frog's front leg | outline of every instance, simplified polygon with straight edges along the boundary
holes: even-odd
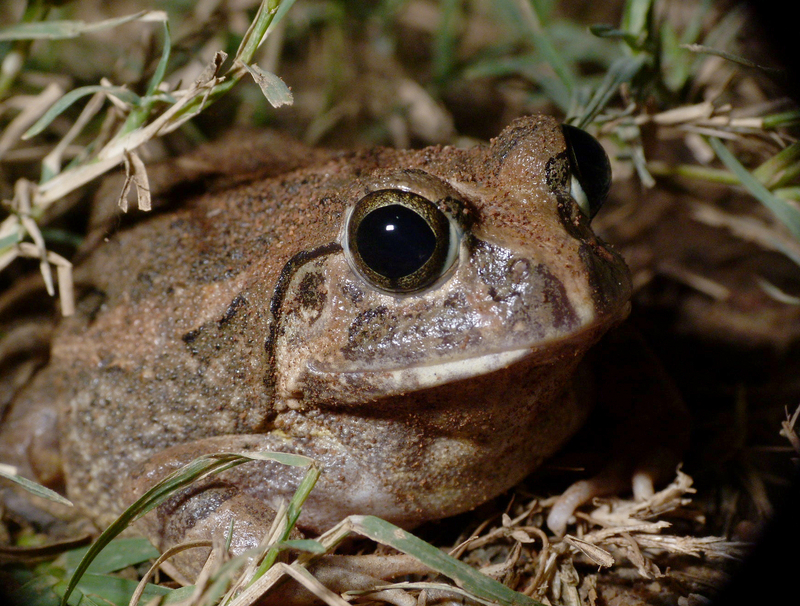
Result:
[[[239,553],[257,546],[270,527],[275,516],[275,507],[280,495],[272,502],[263,502],[246,490],[246,484],[242,482],[243,472],[254,473],[254,467],[261,466],[258,475],[284,473],[293,480],[298,476],[295,468],[275,469],[272,462],[252,461],[230,470],[194,482],[186,488],[178,491],[165,502],[137,522],[137,529],[163,552],[179,544],[202,540],[226,540],[231,532],[231,553]],[[127,506],[169,475],[200,456],[216,453],[276,450],[281,446],[275,439],[265,440],[263,436],[246,436],[222,436],[179,445],[160,452],[133,469],[130,480],[121,487],[120,494],[121,507]],[[210,552],[209,548],[194,548],[177,554],[170,562],[190,582],[202,568]]]
[[[172,447],[157,454],[133,470],[132,478],[122,490],[121,501],[126,506],[168,475],[200,456],[213,453],[275,451],[309,456],[321,466],[323,472],[303,508],[299,523],[302,528],[316,532],[324,531],[350,514],[386,511],[397,522],[410,515],[410,503],[397,501],[384,479],[371,471],[336,441],[322,436],[304,440],[275,432],[256,435],[218,436]],[[290,500],[306,472],[306,468],[284,465],[273,461],[253,460],[199,481],[181,491],[136,523],[140,531],[162,551],[188,541],[225,539],[233,523],[231,553],[237,554],[258,545],[267,533],[281,502]],[[209,553],[209,549],[194,549],[179,555],[174,564],[186,577],[198,574]]]
[[[672,479],[688,445],[690,424],[689,414],[677,388],[660,362],[637,331],[626,324],[606,336],[590,354],[589,362],[595,367],[598,412],[610,426],[611,452],[604,467],[593,477],[575,482],[558,499],[547,519],[548,528],[562,536],[575,510],[595,497],[632,491],[635,500],[643,500],[653,495],[655,487]]]

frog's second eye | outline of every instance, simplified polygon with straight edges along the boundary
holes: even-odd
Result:
[[[567,145],[572,173],[571,180],[571,194],[586,215],[591,219],[601,207],[609,191],[611,184],[611,171],[609,159],[600,143],[588,133],[578,128],[568,125],[562,125],[563,132]]]
[[[380,190],[368,194],[356,204],[348,220],[345,246],[350,263],[362,277],[380,290],[396,294],[407,294],[421,291],[436,283],[453,264],[458,254],[458,232],[454,223],[434,204],[422,196],[404,190]]]

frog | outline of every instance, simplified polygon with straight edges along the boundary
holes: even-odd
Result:
[[[310,149],[280,136],[238,135],[150,169],[155,208],[150,216],[119,218],[108,194],[75,269],[77,310],[54,328],[48,361],[8,406],[0,430],[0,459],[45,485],[60,487],[82,513],[102,528],[156,483],[198,457],[215,453],[285,453],[309,456],[322,468],[296,524],[303,533],[321,533],[350,514],[373,514],[406,529],[470,510],[508,490],[556,453],[584,425],[601,390],[584,358],[604,335],[622,323],[630,311],[631,277],[622,256],[593,233],[590,222],[610,188],[610,165],[602,146],[587,133],[542,114],[515,119],[491,143],[465,148],[438,146],[414,150],[379,148],[339,151]],[[260,543],[281,503],[291,498],[306,470],[258,459],[189,486],[137,522],[139,530],[162,551],[186,541],[229,534],[231,552],[240,553]],[[631,481],[631,465],[576,482],[561,498],[548,522],[560,534],[575,509],[593,496]],[[640,493],[662,468],[674,469],[677,455],[660,456],[638,482]],[[205,557],[191,550],[177,566],[188,575],[197,574]],[[642,428],[642,405],[625,408],[623,426]],[[663,434],[671,411],[649,426]]]

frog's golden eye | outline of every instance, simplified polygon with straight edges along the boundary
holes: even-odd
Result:
[[[380,290],[395,294],[408,294],[421,291],[437,283],[448,271],[458,257],[459,233],[458,225],[433,203],[425,198],[409,191],[387,189],[369,193],[357,202],[348,220],[345,238],[345,250],[352,267],[368,282]]]
[[[568,125],[562,125],[563,132],[567,145],[572,174],[571,179],[571,195],[589,218],[593,218],[604,202],[611,186],[611,170],[609,160],[602,146],[593,136],[578,128]]]

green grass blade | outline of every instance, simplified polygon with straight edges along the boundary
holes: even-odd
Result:
[[[261,43],[263,43],[263,39],[267,37],[273,28],[277,26],[295,2],[295,0],[279,0],[277,8],[274,13],[273,17],[262,38]]]
[[[777,73],[783,71],[779,69],[767,66],[763,66],[755,63],[739,55],[726,51],[699,44],[686,44],[681,47],[694,53],[710,55],[716,56],[749,68],[753,68],[769,72]]]
[[[262,0],[254,19],[244,36],[234,58],[234,64],[240,62],[246,65],[252,63],[255,53],[265,39],[268,33],[283,17],[296,0]]]
[[[154,73],[150,80],[146,94],[141,100],[139,104],[134,106],[131,111],[121,132],[122,134],[130,132],[134,130],[146,122],[156,101],[168,99],[157,94],[158,88],[162,81],[167,67],[171,50],[171,40],[168,21],[163,20],[164,36],[164,43],[161,57]]]
[[[627,31],[619,29],[607,24],[596,24],[589,27],[589,31],[594,35],[600,38],[606,38],[620,40],[624,41],[627,45],[632,47],[639,43],[636,36]]]
[[[624,5],[622,19],[621,28],[636,40],[636,44],[630,45],[632,49],[638,48],[648,35],[649,23],[653,0],[627,0]]]
[[[254,19],[244,36],[235,56],[231,67],[224,75],[223,79],[208,91],[197,95],[182,108],[180,112],[172,117],[171,123],[164,132],[172,130],[175,124],[180,124],[193,117],[225,95],[229,90],[235,86],[244,74],[248,72],[247,67],[252,61],[256,51],[278,19],[284,16],[295,0],[263,0]]]
[[[433,48],[432,69],[435,81],[441,83],[445,81],[453,72],[456,64],[457,48],[459,39],[458,32],[458,25],[460,21],[462,2],[458,0],[444,0],[441,4],[439,23],[434,36]]]
[[[800,186],[790,186],[786,187],[777,188],[772,192],[780,198],[789,200],[800,201]]]
[[[531,41],[554,71],[569,95],[576,87],[576,77],[570,67],[555,46],[543,24],[535,5],[531,4],[530,12],[522,15],[523,22],[527,27]]]
[[[86,22],[78,20],[59,20],[22,23],[0,29],[0,41],[47,39],[53,40],[74,38],[86,33],[112,28],[130,22],[140,20],[165,20],[167,16],[161,11],[140,11],[140,12],[125,16],[96,22]]]
[[[279,543],[287,542],[294,527],[299,517],[302,506],[310,494],[318,479],[321,471],[315,466],[311,466],[308,470],[293,496],[287,507],[286,514],[286,526],[278,540]],[[279,546],[274,546],[267,553],[255,572],[249,584],[251,585],[261,577],[274,564],[280,551]]]
[[[641,54],[634,57],[620,57],[613,62],[600,85],[595,92],[591,100],[576,124],[579,128],[585,128],[608,103],[617,92],[620,85],[633,79],[646,64],[647,56]]]
[[[222,453],[205,455],[197,458],[174,472],[154,486],[132,504],[110,525],[106,528],[89,548],[73,574],[62,600],[62,606],[66,604],[71,593],[98,554],[119,534],[132,523],[165,501],[178,490],[206,476],[224,471],[241,464],[254,460],[271,460],[288,465],[309,467],[314,464],[312,460],[306,457],[284,453],[268,452],[257,452],[253,453]]]
[[[13,467],[4,464],[0,464],[0,476],[16,483],[35,495],[67,506],[73,506],[72,502],[61,495],[33,481],[18,475]]]
[[[792,110],[790,111],[783,112],[776,114],[768,115],[763,118],[763,125],[764,129],[775,129],[781,127],[789,127],[797,125],[800,121],[800,110]]]
[[[760,182],[771,189],[785,184],[791,182],[800,170],[800,142],[796,142],[782,150],[753,170],[752,175]]]
[[[277,544],[277,547],[281,549],[290,549],[309,553],[322,554],[328,550],[318,541],[311,539],[297,539],[295,540],[289,540],[283,541]]]
[[[777,217],[789,230],[796,239],[800,240],[800,211],[786,201],[779,198],[772,193],[745,168],[724,145],[721,140],[715,137],[709,137],[708,140],[716,154],[727,168],[736,175],[742,185]]]
[[[163,25],[164,44],[163,45],[162,55],[155,71],[149,83],[146,96],[151,96],[155,94],[163,80],[167,67],[171,52],[171,39],[169,25],[168,21],[164,20]]]
[[[543,606],[539,602],[513,590],[499,582],[483,574],[466,564],[452,557],[433,546],[392,524],[374,516],[351,516],[349,520],[357,532],[377,542],[387,545],[414,557],[427,566],[456,581],[460,586],[481,598],[506,606],[518,605],[523,606]]]
[[[67,109],[74,103],[81,98],[99,92],[103,92],[116,97],[123,101],[134,105],[139,103],[141,98],[131,91],[123,87],[113,86],[91,85],[72,90],[59,99],[52,107],[23,134],[22,139],[28,139],[41,133],[53,120]]]

